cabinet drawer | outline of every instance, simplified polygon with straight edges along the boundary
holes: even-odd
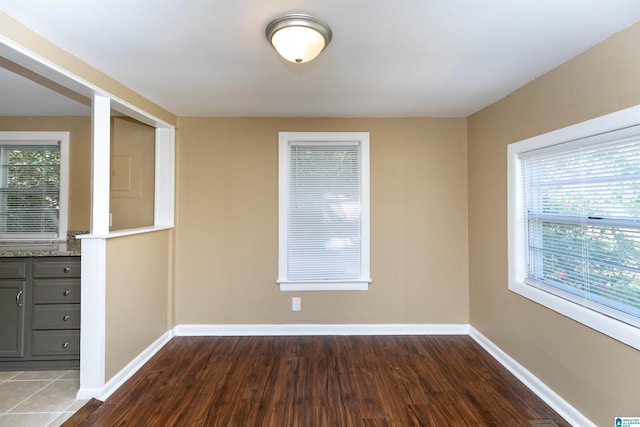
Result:
[[[56,330],[63,329],[75,329],[80,328],[80,307],[77,303],[73,305],[34,305],[32,313],[32,329],[39,329]]]
[[[4,262],[0,263],[0,279],[26,278],[26,269],[27,265],[26,262],[14,261],[9,262]]]
[[[69,277],[79,278],[80,274],[81,262],[76,258],[69,258],[68,260],[50,261],[33,261],[33,278],[46,278]]]
[[[38,356],[79,355],[80,351],[80,332],[76,330],[74,331],[32,331],[32,356]]]
[[[80,303],[80,279],[41,279],[33,281],[33,303],[38,304],[73,303]]]

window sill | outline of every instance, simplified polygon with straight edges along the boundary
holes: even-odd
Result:
[[[137,228],[112,231],[107,234],[89,234],[79,235],[75,237],[80,240],[99,239],[106,239],[148,233],[167,230],[173,229],[175,227],[172,225],[163,226],[153,226]]]
[[[294,281],[278,280],[277,282],[280,287],[280,291],[286,292],[323,291],[364,291],[368,290],[368,286],[372,279],[366,279],[368,280],[346,281],[335,282],[329,281],[307,281],[303,282],[299,281]]]

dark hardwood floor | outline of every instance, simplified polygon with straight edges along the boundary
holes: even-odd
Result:
[[[309,427],[376,426],[531,426],[529,420],[551,419],[560,426],[570,425],[531,392],[468,336],[316,336],[312,337],[178,337],[173,339],[140,370],[87,418],[81,426],[298,426]]]

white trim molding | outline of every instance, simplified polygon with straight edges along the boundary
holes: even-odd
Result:
[[[525,216],[525,208],[523,202],[522,164],[520,154],[564,143],[574,143],[588,137],[605,138],[608,133],[623,129],[630,131],[633,126],[640,125],[640,105],[638,105],[554,131],[509,144],[507,148],[508,202],[508,289],[513,292],[634,348],[640,350],[640,336],[636,318],[630,322],[619,316],[599,312],[583,304],[580,298],[550,292],[551,289],[544,289],[533,286],[527,278],[526,230],[522,221]]]
[[[372,281],[370,274],[370,137],[369,132],[278,132],[278,207],[279,211],[278,234],[278,277],[277,282],[281,291],[366,291]],[[358,277],[348,278],[347,277],[317,280],[302,277],[294,278],[290,277],[289,264],[289,253],[290,227],[289,223],[290,205],[290,188],[292,184],[291,169],[291,160],[292,147],[298,147],[307,145],[322,145],[346,147],[358,147],[359,215],[360,226],[359,245],[360,256]]]
[[[19,145],[27,146],[32,145],[49,145],[53,146],[58,142],[60,147],[59,182],[58,186],[59,204],[58,229],[55,238],[52,235],[44,236],[40,233],[30,234],[26,237],[23,233],[15,240],[44,241],[66,241],[67,237],[69,210],[69,181],[70,159],[70,131],[0,131],[0,145],[4,144],[13,145],[14,142]],[[9,234],[1,240],[13,240],[12,233],[7,233]]]
[[[100,400],[105,400],[131,377],[152,357],[162,348],[167,344],[169,340],[174,336],[170,329],[161,336],[143,351],[101,387],[99,388],[88,388],[86,389],[81,387],[77,394],[77,399],[86,399],[94,397]]]
[[[254,324],[250,325],[244,324],[196,325],[176,325],[173,330],[175,336],[300,336],[323,335],[469,335],[469,324]]]
[[[470,326],[469,336],[472,338],[490,354],[495,359],[510,372],[528,388],[553,409],[568,422],[572,425],[584,427],[597,427],[592,422],[524,367],[497,346],[477,330]]]

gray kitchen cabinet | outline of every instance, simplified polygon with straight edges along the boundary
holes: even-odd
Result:
[[[0,258],[0,370],[32,369],[77,368],[79,364],[80,342],[80,257],[34,257],[30,258]]]
[[[0,358],[5,357],[23,357],[24,353],[24,347],[23,343],[25,332],[24,316],[25,312],[24,302],[25,282],[14,280],[0,280]]]

